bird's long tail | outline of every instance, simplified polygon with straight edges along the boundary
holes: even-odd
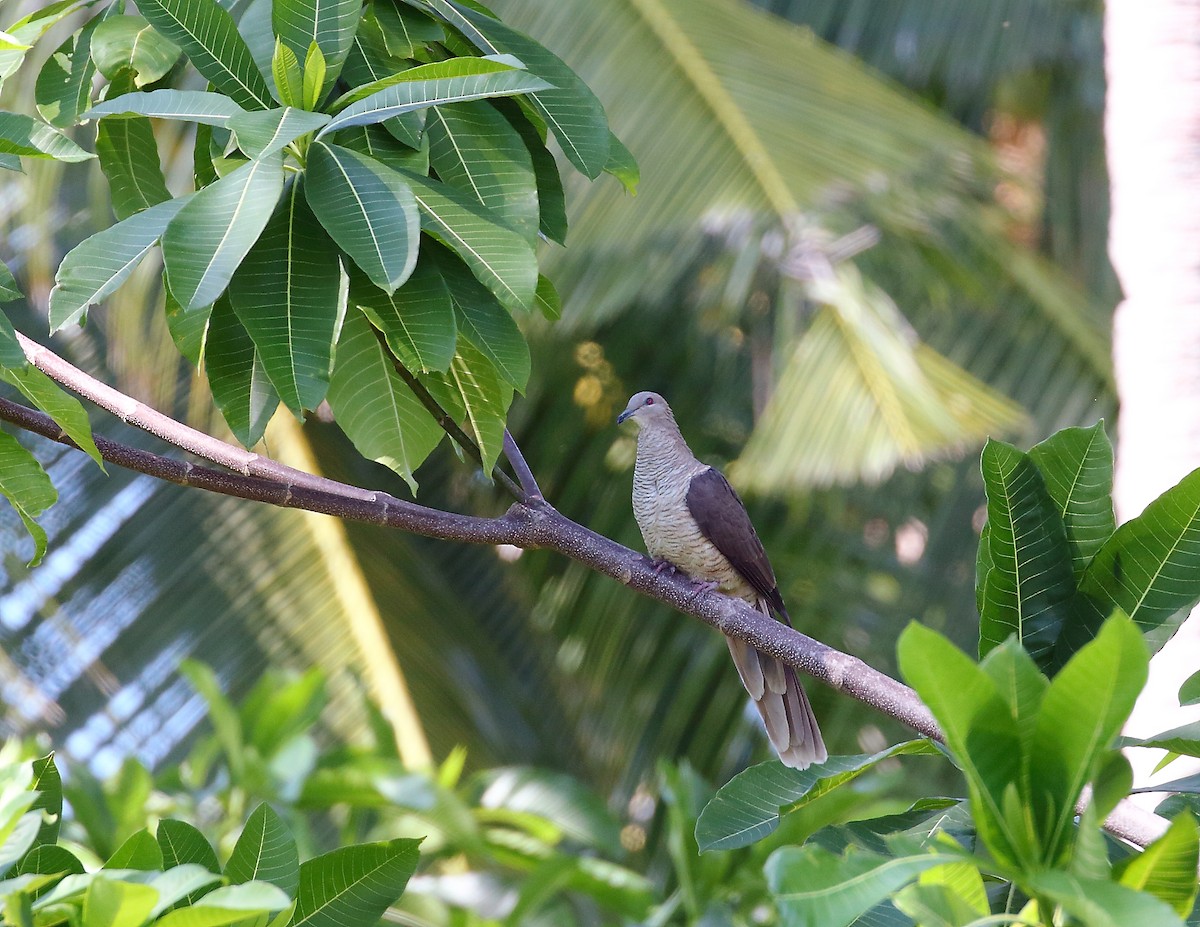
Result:
[[[727,637],[727,642],[742,681],[763,719],[768,736],[784,765],[799,769],[827,760],[827,752],[809,700],[794,671],[776,658],[732,637]]]

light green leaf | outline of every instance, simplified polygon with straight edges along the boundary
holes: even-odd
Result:
[[[1128,927],[1135,924],[1139,927],[1183,927],[1183,922],[1166,903],[1147,893],[1136,891],[1126,886],[1102,880],[1077,878],[1061,871],[1045,871],[1032,876],[1028,883],[1034,891],[1061,906],[1069,914],[1088,927]]]
[[[494,295],[477,281],[462,263],[442,251],[436,263],[448,287],[454,307],[457,327],[460,334],[486,357],[505,380],[517,389],[523,391],[527,383],[531,366],[529,349],[522,333],[511,316],[500,304]]]
[[[61,20],[85,5],[86,0],[60,0],[36,8],[30,13],[9,26],[6,31],[9,40],[5,47],[0,48],[0,83],[15,74],[23,62],[28,50],[51,28]]]
[[[330,117],[324,114],[308,112],[289,106],[282,109],[276,109],[239,114],[229,121],[228,127],[237,134],[239,146],[250,158],[261,158],[281,150],[301,135],[315,131],[328,123]]]
[[[1198,671],[1187,678],[1180,687],[1178,696],[1181,707],[1194,705],[1200,702],[1200,671]],[[2,362],[2,357],[0,357],[0,362]]]
[[[102,170],[109,182],[114,214],[121,220],[171,198],[160,166],[157,144],[149,119],[143,116],[111,116],[98,120],[96,148]],[[117,76],[110,86],[110,90],[122,84],[128,86],[130,82],[130,72],[126,70]]]
[[[69,139],[52,128],[25,115],[17,113],[0,112],[0,153],[54,160],[73,163],[92,159],[94,155],[82,149]]]
[[[182,53],[180,47],[156,31],[142,15],[130,14],[109,16],[96,27],[91,43],[93,61],[104,76],[113,80],[121,70],[130,69],[135,73],[135,86],[140,87],[157,82],[169,72]]]
[[[1042,480],[1042,476],[1030,457],[1005,443],[989,440],[983,451],[981,465],[987,497],[988,541],[991,564],[984,581],[984,593],[980,621],[980,657],[1015,633],[1038,665],[1047,666],[1075,590],[1071,567],[1071,556],[1063,521]]]
[[[324,142],[317,142],[310,148],[305,192],[317,218],[333,238],[378,287],[390,293],[408,278],[416,264],[419,219],[413,194],[401,176],[389,168],[354,151]]]
[[[80,114],[89,107],[96,66],[92,60],[90,45],[92,34],[104,17],[100,16],[94,18],[76,34],[70,37],[46,60],[38,74],[35,90],[38,111],[45,120],[57,128],[67,128],[75,124]]]
[[[10,434],[0,430],[0,495],[7,499],[17,512],[35,543],[34,555],[29,562],[30,567],[37,565],[44,555],[47,543],[46,533],[34,520],[56,501],[57,494],[49,478],[36,459]]]
[[[324,73],[317,85],[318,95],[336,80],[352,43],[362,9],[361,0],[276,0],[272,5],[272,24],[275,35],[292,50],[298,59],[307,55],[311,44],[315,43],[320,50],[324,66]]]
[[[403,477],[415,494],[417,485],[412,473],[439,443],[445,433],[397,374],[390,358],[363,314],[353,306],[347,314],[338,343],[328,397],[338,423],[362,455],[387,466]]]
[[[197,863],[188,863],[180,865],[170,866],[166,871],[156,874],[149,884],[160,894],[151,916],[156,917],[180,901],[189,896],[198,897],[201,889],[221,881],[221,877],[216,871]],[[159,868],[165,864],[169,866],[169,862],[164,859]]]
[[[537,180],[529,152],[520,135],[498,111],[487,102],[474,101],[437,107],[430,111],[427,124],[430,160],[440,180],[469,194],[532,244],[536,240],[539,223]]]
[[[304,109],[315,111],[323,98],[323,90],[326,79],[326,64],[321,49],[315,41],[309,45],[303,67],[302,91]]]
[[[211,307],[203,307],[189,312],[173,297],[168,286],[165,290],[165,313],[169,332],[177,350],[198,370],[202,365],[211,311]]]
[[[170,221],[189,200],[189,196],[169,200],[128,218],[90,237],[70,251],[60,265],[56,275],[56,283],[49,296],[49,320],[52,333],[79,320],[90,306],[97,303],[120,287],[165,231]]]
[[[205,348],[205,368],[214,399],[230,429],[242,445],[248,448],[259,442],[280,401],[270,381],[254,343],[238,319],[225,296],[215,302],[212,308]]]
[[[11,369],[0,369],[0,378],[14,386],[39,409],[55,420],[65,434],[104,470],[103,461],[95,444],[87,414],[79,400],[67,393],[45,374],[30,364],[22,367]]]
[[[255,345],[258,356],[279,397],[298,416],[306,409],[315,409],[324,398],[328,387],[335,332],[339,317],[341,273],[337,249],[316,220],[302,192],[303,181],[298,180],[289,186],[262,234],[232,278],[228,295],[233,309]]]
[[[775,831],[785,815],[795,812],[828,793],[855,780],[885,759],[905,755],[933,755],[939,750],[927,740],[914,740],[895,745],[873,755],[832,756],[824,763],[801,770],[792,769],[774,761],[759,764],[742,771],[721,787],[700,813],[696,826],[695,836],[700,851],[736,849],[757,842]]]
[[[632,154],[615,134],[610,133],[610,147],[609,156],[604,168],[604,172],[608,173],[620,181],[630,195],[636,196],[640,177],[640,170],[636,161]]]
[[[155,839],[146,828],[142,828],[129,836],[112,854],[103,867],[107,870],[126,870],[157,871],[162,869],[163,865],[162,851]]]
[[[36,845],[42,823],[42,813],[38,811],[29,811],[20,815],[0,841],[0,873],[5,873],[32,848]],[[0,431],[0,436],[8,437],[7,433]],[[0,468],[3,468],[3,458],[0,456]],[[2,454],[2,445],[0,445],[0,454]],[[0,492],[4,491],[0,484]]]
[[[419,262],[410,278],[390,296],[357,273],[351,276],[350,297],[351,303],[361,309],[373,326],[382,332],[391,350],[404,365],[414,372],[447,371],[454,356],[457,337],[454,304],[444,279],[432,262],[423,260]]]
[[[1200,757],[1200,721],[1195,721],[1145,738],[1124,737],[1120,738],[1120,747],[1132,746],[1150,747],[1166,750],[1175,754]]]
[[[167,869],[187,864],[194,864],[202,866],[212,872],[220,874],[220,867],[214,850],[200,831],[192,825],[182,821],[170,819],[162,819],[158,825],[156,838],[163,854],[163,867]]]
[[[89,119],[107,115],[136,114],[167,119],[188,121],[223,127],[234,117],[245,113],[244,109],[228,97],[222,94],[204,91],[191,91],[168,89],[160,89],[147,92],[130,92],[103,102],[84,113],[82,118]]]
[[[556,321],[561,317],[562,309],[561,299],[553,283],[549,278],[539,275],[538,283],[535,295],[535,304],[544,317],[551,321]]]
[[[271,65],[272,74],[280,100],[285,106],[300,107],[304,104],[303,75],[297,55],[277,37]]]
[[[509,53],[520,59],[532,73],[544,79],[552,89],[542,89],[530,96],[533,104],[551,128],[568,159],[589,178],[596,178],[609,162],[611,136],[603,108],[593,92],[562,60],[538,43],[493,17],[469,8],[455,5],[446,0],[430,0],[430,6],[463,31],[479,49],[488,53]]]
[[[133,882],[117,881],[107,878],[95,878],[88,887],[83,900],[83,922],[89,927],[140,927],[149,918],[159,894],[149,886]]]
[[[291,897],[295,896],[299,882],[299,858],[296,844],[287,825],[265,801],[253,811],[247,821],[225,868],[225,875],[232,884],[239,884],[259,880],[276,885]]]
[[[417,864],[419,840],[397,839],[386,842],[371,843],[341,848],[307,861],[301,865],[297,905],[290,927],[349,927],[354,924],[373,923],[400,897]]]
[[[432,373],[423,376],[422,380],[442,406],[452,413],[480,449],[484,474],[489,476],[502,449],[508,409],[512,401],[513,389],[499,374],[490,360],[460,336],[456,355],[448,372],[444,374]]]
[[[1151,894],[1170,905],[1180,917],[1187,917],[1192,911],[1197,892],[1197,866],[1200,855],[1196,822],[1190,813],[1184,812],[1175,817],[1166,833],[1148,846],[1139,854],[1128,857],[1114,869],[1114,878],[1123,885]]]
[[[243,107],[254,109],[271,108],[274,104],[268,88],[232,18],[215,0],[143,0],[138,5],[139,10],[159,32],[181,47],[198,71],[221,92]]]
[[[274,210],[282,189],[283,179],[282,156],[278,153],[259,160],[251,161],[196,193],[171,221],[162,238],[163,258],[175,298],[189,310],[208,305],[224,292],[234,272],[258,238]]]
[[[388,85],[345,107],[323,131],[322,135],[347,127],[380,123],[397,115],[441,104],[520,94],[548,87],[547,83],[526,71],[499,61],[469,57],[450,59],[432,64],[418,66],[388,78]]]
[[[421,227],[456,253],[482,283],[509,309],[532,308],[538,280],[537,259],[531,245],[467,195],[436,180],[408,171],[398,171],[411,188],[422,215]]]

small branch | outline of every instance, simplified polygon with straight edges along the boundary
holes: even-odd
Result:
[[[503,451],[519,481],[523,494],[523,502],[529,503],[537,501],[544,501],[544,497],[528,464],[510,431],[505,427],[503,439]]]

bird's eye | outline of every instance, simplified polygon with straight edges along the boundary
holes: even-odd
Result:
[[[653,397],[647,397],[645,400],[644,404],[647,405],[653,405],[654,401]]]

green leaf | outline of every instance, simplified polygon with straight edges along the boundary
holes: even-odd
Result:
[[[1200,703],[1200,670],[1188,677],[1180,687],[1178,696],[1181,707],[1191,706]]]
[[[104,868],[108,870],[128,870],[157,871],[163,869],[163,858],[160,846],[147,829],[143,828],[130,835],[105,863]]]
[[[531,245],[471,198],[450,186],[409,171],[398,171],[411,188],[422,215],[421,228],[454,251],[471,270],[475,277],[497,296],[506,309],[532,308],[538,280],[537,259]]]
[[[454,356],[457,338],[454,305],[448,288],[442,276],[431,261],[420,261],[407,281],[391,295],[373,285],[364,277],[356,273],[351,276],[350,301],[364,313],[373,326],[383,333],[390,349],[405,366],[414,372],[447,371]]]
[[[167,119],[188,121],[225,127],[233,117],[245,113],[244,109],[232,100],[222,94],[204,91],[191,91],[168,89],[159,89],[151,91],[126,93],[101,103],[84,113],[82,118],[88,119],[109,115],[135,114]]]
[[[1197,892],[1197,866],[1200,855],[1196,822],[1190,813],[1184,812],[1176,817],[1165,834],[1145,848],[1141,853],[1124,859],[1114,870],[1114,877],[1120,884],[1151,894],[1170,905],[1180,917],[1187,917],[1192,911]]]
[[[521,94],[551,86],[544,81],[524,70],[504,62],[472,57],[450,59],[426,65],[421,65],[388,77],[386,86],[346,106],[323,131],[321,135],[347,127],[380,123],[397,115],[442,104]],[[358,95],[357,91],[346,100],[339,100],[337,105],[341,106]]]
[[[982,878],[978,868],[969,861],[955,864],[935,867],[922,872],[916,883],[908,886],[893,897],[894,905],[924,927],[958,927],[988,915],[990,910]]]
[[[0,112],[0,153],[62,161],[73,163],[92,159],[94,155],[82,149],[69,139],[52,128],[28,116],[18,113]]]
[[[321,49],[314,40],[308,47],[304,62],[302,83],[303,103],[304,109],[315,111],[323,98],[323,90],[326,80],[326,64]]]
[[[557,320],[561,317],[562,309],[561,299],[553,283],[547,277],[539,275],[535,298],[535,304],[544,317],[551,321]]]
[[[1075,588],[1071,568],[1071,556],[1062,519],[1046,490],[1037,467],[1029,457],[1006,443],[989,440],[983,451],[981,464],[988,501],[988,538],[991,566],[985,579],[980,628],[980,653],[981,657],[1014,633],[1040,665],[1047,666]]]
[[[1195,470],[1148,505],[1140,515],[1121,525],[1094,556],[1082,575],[1075,609],[1063,633],[1063,646],[1072,651],[1093,636],[1103,619],[1119,608],[1135,622],[1145,636],[1152,653],[1157,652],[1200,599],[1200,470]]]
[[[75,124],[80,114],[89,107],[93,80],[97,68],[91,58],[91,37],[103,18],[99,16],[92,19],[76,34],[70,37],[46,60],[38,74],[35,90],[38,111],[45,120],[57,128],[67,128]]]
[[[188,659],[181,663],[180,670],[199,694],[204,698],[216,736],[236,781],[240,779],[244,763],[245,741],[239,715],[222,691],[220,683],[212,668],[200,662]],[[220,304],[214,305],[214,317]]]
[[[163,258],[174,296],[189,310],[208,305],[224,292],[234,272],[256,241],[275,209],[283,184],[282,156],[277,153],[261,160],[251,161],[195,194],[170,222],[162,239]]]
[[[91,43],[93,61],[104,76],[112,80],[124,69],[132,70],[135,75],[134,85],[139,88],[159,81],[169,72],[182,53],[180,47],[155,30],[144,17],[136,14],[109,16],[96,27]]]
[[[307,55],[311,43],[315,43],[322,55],[325,73],[317,85],[319,92],[329,87],[338,76],[342,65],[351,46],[362,9],[361,0],[276,0],[272,5],[272,24],[275,35],[300,58]]]
[[[231,924],[266,923],[266,916],[256,919],[254,915],[262,915],[289,907],[292,901],[277,887],[260,882],[223,886],[206,894],[192,905],[169,912],[156,923],[160,927],[224,927]]]
[[[640,171],[637,163],[632,154],[615,134],[610,133],[610,145],[609,156],[604,168],[604,172],[608,173],[620,181],[630,195],[636,196],[640,177]]]
[[[417,864],[419,839],[397,839],[391,841],[344,847],[307,861],[301,865],[297,905],[289,927],[348,927],[358,924],[373,923],[400,897]]]
[[[13,369],[0,369],[0,378],[14,386],[39,409],[51,417],[71,440],[104,470],[103,461],[95,444],[87,414],[79,400],[67,393],[45,374],[31,365]]]
[[[474,347],[486,357],[505,380],[517,389],[523,391],[528,381],[531,363],[528,345],[512,317],[500,304],[494,295],[479,283],[461,263],[443,252],[437,261],[437,265],[449,290],[454,308],[458,332]]]
[[[284,105],[290,107],[300,107],[304,104],[303,75],[297,55],[287,46],[277,37],[272,62],[272,72],[279,98]]]
[[[24,368],[28,363],[23,348],[18,340],[16,331],[8,317],[0,311],[0,368]],[[1,264],[0,279],[7,271],[7,267]]]
[[[187,897],[191,903],[200,903],[201,890],[221,881],[220,875],[207,867],[196,863],[186,863],[181,865],[174,866],[154,876],[150,884],[160,895],[151,916],[156,917]],[[208,895],[203,895],[203,903],[207,902]]]
[[[796,811],[826,794],[853,781],[886,759],[903,755],[932,755],[940,752],[928,740],[914,740],[895,745],[873,755],[832,756],[825,763],[802,770],[791,769],[775,761],[759,764],[742,771],[721,787],[700,813],[696,824],[695,837],[700,851],[736,849],[757,842],[775,831],[784,816]]]
[[[263,367],[282,401],[299,416],[304,409],[315,409],[324,398],[328,388],[335,333],[340,314],[341,272],[337,249],[316,220],[301,190],[302,181],[292,182],[258,240],[235,273],[229,287],[229,301],[256,348]]]
[[[229,128],[236,133],[239,146],[250,158],[261,158],[281,150],[301,135],[315,131],[328,123],[330,117],[324,114],[308,112],[289,106],[284,108],[238,114],[229,121]]]
[[[506,117],[522,137],[531,156],[537,183],[539,210],[539,232],[560,245],[565,245],[568,226],[563,185],[557,161],[546,147],[542,136],[520,106],[514,101],[501,99],[492,103]]]
[[[1075,576],[1079,578],[1092,558],[1116,529],[1112,500],[1113,451],[1102,421],[1089,428],[1069,428],[1059,431],[1030,450],[1029,455],[1042,474],[1047,489],[1064,522]]]
[[[149,918],[159,894],[149,886],[132,882],[117,881],[101,877],[93,879],[84,895],[83,908],[83,922],[89,927],[140,927]]]
[[[1034,892],[1061,906],[1066,912],[1088,927],[1127,927],[1135,924],[1139,927],[1182,927],[1183,922],[1174,912],[1169,905],[1147,893],[1139,892],[1125,886],[1097,879],[1081,879],[1060,871],[1047,871],[1034,874],[1028,883]]]
[[[12,76],[20,67],[29,49],[51,28],[61,20],[78,10],[84,3],[80,0],[61,0],[35,8],[31,13],[9,26],[5,31],[10,40],[8,45],[0,49],[0,83]]]
[[[86,239],[65,256],[56,274],[56,283],[49,296],[49,319],[52,333],[80,320],[90,306],[99,302],[120,287],[162,235],[171,220],[189,200],[190,196],[169,200],[130,217]]]
[[[25,298],[10,269],[4,263],[0,261],[0,303],[5,303]],[[11,365],[5,360],[3,343],[5,339],[4,333],[0,331],[0,365]],[[15,338],[11,339],[15,342]]]
[[[286,892],[289,897],[295,897],[299,882],[299,858],[296,844],[287,825],[265,801],[253,811],[247,821],[225,868],[225,875],[231,883],[236,884],[259,880],[274,884]]]
[[[34,874],[59,875],[64,873],[69,874],[82,874],[85,870],[83,863],[66,848],[51,843],[32,848],[20,861],[16,870],[19,875]]]
[[[1125,722],[1147,678],[1149,656],[1137,628],[1122,615],[1113,615],[1094,640],[1079,650],[1055,677],[1044,695],[1030,756],[1030,773],[1037,785],[1032,794],[1034,817],[1040,823],[1046,857],[1053,865],[1066,848],[1076,800],[1095,771],[1097,762]]]
[[[339,132],[339,143],[344,147],[361,153],[395,170],[402,169],[411,170],[423,175],[429,172],[428,140],[423,136],[420,148],[413,148],[397,140],[381,126],[364,126]]]
[[[397,4],[379,3],[373,6],[374,16],[380,30],[387,53],[397,59],[411,59],[427,45],[443,41],[445,37],[445,31],[441,24],[416,9]]]
[[[121,220],[171,198],[160,166],[157,144],[149,119],[143,116],[113,116],[100,119],[98,123],[96,147],[101,167],[109,183],[114,214]],[[117,80],[127,85],[129,72],[125,71]]]
[[[41,561],[47,547],[47,536],[35,519],[56,501],[57,494],[50,480],[36,459],[10,434],[0,430],[0,495],[7,499],[17,512],[35,544],[34,554],[28,565],[35,566]]]
[[[1122,737],[1120,743],[1122,747],[1133,746],[1163,749],[1175,754],[1200,757],[1200,721],[1196,721],[1144,738]]]
[[[0,840],[0,873],[5,873],[31,849],[35,846],[43,823],[41,811],[29,811],[17,815],[15,821]],[[6,434],[0,431],[0,435]]]
[[[390,358],[361,312],[351,307],[346,317],[337,347],[328,400],[339,425],[362,455],[387,466],[403,477],[415,494],[417,485],[412,473],[437,445],[444,432],[397,374]]]
[[[267,424],[281,401],[271,383],[254,343],[238,319],[226,296],[215,302],[212,308],[205,348],[205,368],[214,399],[231,431],[243,446],[249,448],[260,442]]]
[[[550,127],[568,159],[589,178],[596,178],[609,162],[611,133],[601,103],[584,82],[560,59],[535,41],[486,14],[442,0],[430,0],[429,5],[464,32],[479,49],[488,53],[509,53],[520,59],[533,74],[544,79],[553,89],[541,90],[531,95],[531,101]]]
[[[202,866],[211,872],[219,874],[221,870],[215,851],[200,831],[192,825],[182,821],[170,819],[164,819],[159,822],[157,832],[157,841],[163,853],[163,868],[167,869],[186,864],[194,864]]]
[[[252,109],[267,109],[274,105],[270,92],[231,16],[214,0],[143,0],[138,5],[139,10],[159,32],[181,47],[198,71],[222,93],[230,97],[241,106]]]
[[[198,370],[202,365],[211,312],[211,307],[204,307],[189,312],[173,297],[168,286],[165,290],[165,312],[169,333],[178,351]]]
[[[430,373],[422,378],[443,407],[450,411],[480,449],[484,474],[489,476],[502,449],[508,409],[511,403],[513,392],[512,386],[503,380],[491,362],[460,336],[456,355],[448,372],[444,374]]]
[[[324,142],[317,142],[310,148],[305,191],[313,212],[332,237],[378,287],[390,293],[408,278],[416,264],[419,218],[413,193],[400,175],[383,165],[354,151]]]
[[[767,859],[765,870],[768,884],[785,923],[792,927],[846,927],[925,871],[937,866],[962,862],[960,858],[943,854],[931,854],[890,858],[872,853],[852,850],[843,857],[836,856],[823,848],[811,844],[803,847],[785,847],[776,851]]]
[[[539,225],[537,181],[529,151],[520,135],[498,111],[487,102],[475,101],[436,107],[429,113],[427,125],[430,160],[440,180],[467,193],[531,243],[535,241]]]

